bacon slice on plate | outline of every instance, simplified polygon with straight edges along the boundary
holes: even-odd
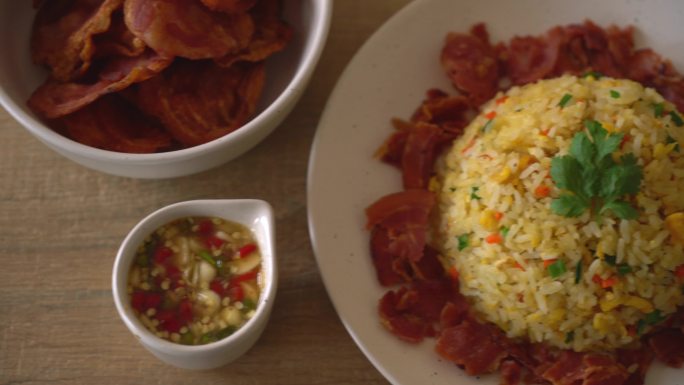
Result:
[[[101,98],[85,107],[60,119],[59,124],[67,136],[83,144],[107,150],[130,153],[150,153],[168,149],[172,143],[171,138],[159,123],[146,117],[126,102],[118,95],[112,94]]]
[[[429,191],[414,189],[388,195],[378,200],[366,209],[368,229],[378,226],[385,228],[390,242],[387,246],[387,250],[397,257],[410,261],[417,261],[422,258],[425,245],[429,214],[435,202],[434,194]]]
[[[409,132],[405,145],[402,157],[402,170],[403,184],[405,189],[426,189],[432,173],[433,164],[437,156],[438,145],[442,131],[437,125],[422,123],[417,123],[413,129]]]
[[[495,341],[500,338],[501,331],[494,326],[487,324],[481,324],[471,319],[467,319],[455,326],[442,330],[437,342],[436,351],[443,357],[462,367],[470,375],[478,375],[492,372],[497,370],[502,360],[507,356],[507,352]]]
[[[71,113],[91,103],[101,96],[122,90],[133,84],[150,78],[162,71],[172,62],[171,58],[161,56],[152,51],[147,50],[144,54],[137,57],[129,58],[124,57],[109,61],[97,74],[98,79],[94,83],[60,82],[50,78],[34,92],[28,101],[28,105],[36,114],[49,119],[57,118]]]
[[[402,158],[407,148],[406,144],[409,136],[419,123],[432,124],[439,127],[439,134],[434,151],[440,151],[451,144],[453,140],[462,134],[464,128],[469,122],[468,114],[472,112],[469,100],[461,95],[451,96],[439,89],[429,89],[425,99],[412,115],[410,123],[399,119],[393,119],[392,124],[396,130],[376,152],[376,157],[387,163],[402,168]]]
[[[522,378],[523,367],[519,363],[514,360],[504,360],[500,366],[501,379],[500,384],[503,385],[520,385]]]
[[[281,20],[280,15],[280,0],[261,0],[250,12],[253,18],[255,26],[255,30],[254,35],[247,46],[238,52],[229,54],[223,57],[215,59],[216,63],[222,66],[227,67],[238,61],[245,61],[254,62],[263,60],[271,55],[284,49],[291,39],[293,33],[292,28]]]
[[[670,367],[681,368],[684,364],[684,334],[681,330],[675,329],[666,329],[656,333],[648,339],[649,345],[658,359]]]
[[[254,6],[257,0],[201,0],[202,3],[208,8],[214,11],[219,11],[229,13],[239,13],[247,11]]]
[[[625,382],[629,375],[626,369],[611,356],[595,353],[579,353],[567,350],[562,352],[554,364],[547,369],[541,376],[554,385],[621,385]]]
[[[251,16],[246,13],[227,14],[211,11],[197,1],[183,0],[125,0],[124,7],[124,16],[126,24],[133,34],[144,41],[149,47],[166,56],[176,56],[193,59],[215,58],[238,52],[247,46],[254,32],[254,25]]]
[[[496,52],[489,42],[486,31],[482,25],[475,25],[470,34],[454,33],[448,33],[441,55],[442,66],[456,88],[472,100],[475,105],[479,105],[492,98],[498,90],[499,74],[498,58]]]
[[[244,125],[255,111],[263,87],[265,75],[263,63],[241,63],[224,69],[209,61],[192,61],[178,60],[174,65],[160,75],[140,84],[134,96],[135,102],[144,112],[159,119],[170,132],[175,139],[188,147],[204,143],[225,135]]]
[[[68,81],[84,74],[90,66],[95,50],[93,39],[95,35],[103,33],[111,27],[111,14],[122,6],[123,0],[51,0],[42,5],[37,14],[33,27],[31,42],[31,49],[33,60],[36,64],[43,64],[49,67],[54,78],[61,81]]]
[[[623,385],[643,385],[646,374],[654,358],[653,352],[645,345],[638,349],[620,349],[615,352],[618,360],[626,369],[636,365],[636,370],[632,371]]]
[[[402,287],[395,291],[388,291],[379,302],[379,312],[382,324],[391,332],[403,340],[410,342],[420,342],[423,338],[435,336],[442,309],[453,294],[454,289],[450,281],[445,278],[440,280],[420,281],[414,281],[411,285]]]

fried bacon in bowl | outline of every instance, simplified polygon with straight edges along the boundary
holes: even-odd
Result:
[[[0,59],[0,103],[31,133],[55,151],[86,167],[116,175],[144,178],[168,178],[199,172],[229,161],[250,149],[271,133],[295,105],[309,80],[325,43],[331,15],[331,2],[316,0],[289,2],[278,0],[53,0],[28,2],[3,2],[0,6],[0,43],[7,49]]]

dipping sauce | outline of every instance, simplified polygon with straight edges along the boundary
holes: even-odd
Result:
[[[261,291],[261,254],[251,232],[243,225],[220,218],[187,217],[175,220],[161,227],[145,239],[138,249],[128,277],[128,291],[133,309],[146,328],[159,337],[174,342],[187,345],[199,345],[217,341],[230,335],[243,325],[254,315]]]

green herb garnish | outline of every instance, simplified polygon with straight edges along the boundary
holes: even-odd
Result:
[[[482,198],[476,194],[478,193],[479,187],[475,186],[474,185],[471,189],[470,199],[480,200]]]
[[[568,217],[579,217],[585,210],[590,209],[599,221],[600,216],[609,212],[622,219],[635,219],[639,214],[627,201],[620,199],[626,195],[635,195],[639,190],[642,178],[642,171],[633,154],[626,154],[621,157],[621,163],[616,163],[612,157],[612,153],[617,150],[624,136],[620,133],[609,134],[598,121],[588,120],[584,122],[588,132],[579,132],[573,138],[568,155],[553,157],[551,165],[551,175],[553,180],[560,189],[567,190],[551,202],[551,208],[554,213]]]
[[[572,96],[573,95],[565,93],[559,102],[558,105],[559,107],[564,108],[572,98]]]
[[[510,230],[510,228],[506,226],[502,226],[500,229],[500,231],[501,235],[505,238]]]
[[[468,234],[464,234],[459,236],[458,237],[458,250],[461,251],[469,246],[469,238]]]
[[[619,92],[615,90],[610,90],[610,96],[615,99],[620,98],[621,95],[620,92]]]
[[[684,121],[680,115],[674,111],[671,111],[670,114],[671,119],[673,122],[677,127],[681,127],[684,126]]]
[[[582,262],[580,259],[577,264],[575,270],[575,284],[579,284],[582,276]]]
[[[664,109],[664,103],[655,103],[652,105],[654,109],[654,116],[656,117],[660,117],[663,115]]]
[[[557,278],[567,271],[564,263],[560,260],[558,260],[548,266],[547,268],[552,278]]]

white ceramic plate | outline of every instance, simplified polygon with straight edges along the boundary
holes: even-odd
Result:
[[[490,376],[481,381],[468,377],[454,365],[440,359],[434,351],[435,340],[430,339],[419,345],[405,344],[382,328],[377,315],[377,302],[386,290],[377,283],[369,252],[369,234],[364,228],[364,208],[382,196],[401,189],[400,174],[393,168],[374,160],[373,153],[391,132],[390,117],[408,118],[421,101],[426,90],[435,87],[452,90],[441,69],[438,58],[447,31],[467,32],[472,24],[483,20],[488,25],[493,41],[507,40],[516,34],[539,34],[555,25],[579,22],[589,18],[604,26],[613,23],[620,25],[634,24],[637,28],[636,39],[638,46],[649,46],[671,59],[680,70],[684,70],[684,3],[680,0],[514,0],[421,0],[411,4],[386,23],[362,48],[348,66],[331,96],[318,128],[310,160],[308,182],[308,200],[310,232],[318,264],[329,294],[342,321],[360,348],[383,375],[394,384],[498,384],[498,377]],[[657,366],[649,372],[646,384],[681,384],[684,372]]]

